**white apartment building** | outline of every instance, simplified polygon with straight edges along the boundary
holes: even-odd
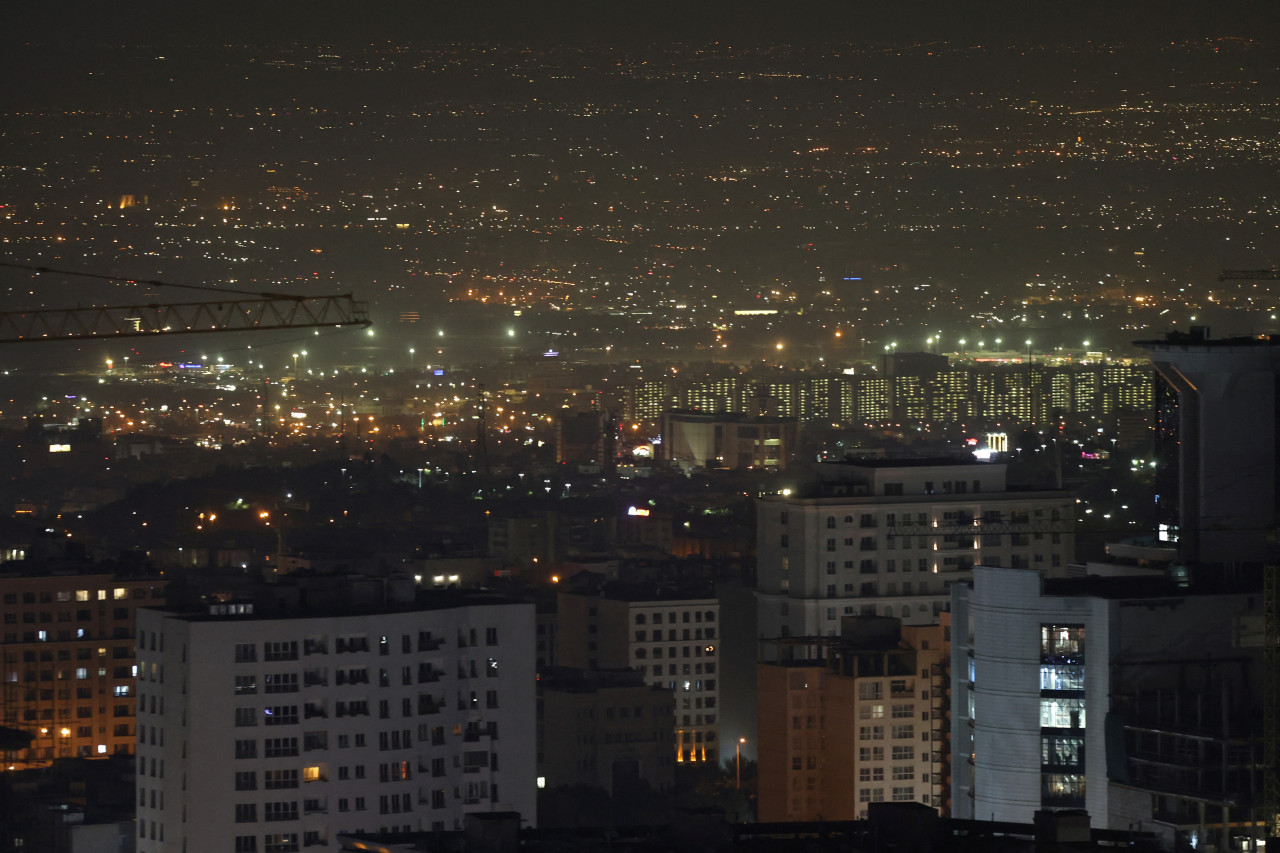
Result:
[[[969,578],[976,564],[1041,570],[1048,574],[1065,573],[1073,558],[1074,499],[1068,491],[1013,491],[1007,487],[1005,465],[931,460],[923,464],[873,460],[854,463],[822,463],[817,466],[821,485],[813,496],[771,495],[757,501],[758,629],[762,637],[832,636],[839,633],[841,617],[853,615],[893,616],[907,625],[933,624],[950,603],[949,584]]]
[[[138,611],[137,849],[139,853],[282,852],[305,848],[337,850],[339,832],[457,830],[467,812],[516,811],[529,826],[536,821],[534,607],[490,599],[447,597],[439,607],[405,604],[357,614],[267,618],[253,615],[251,605],[214,605],[210,612]]]
[[[1105,725],[1108,709],[1111,602],[1094,596],[1044,596],[1041,573],[982,567],[976,569],[973,584],[956,586],[952,649],[953,813],[958,817],[1029,823],[1041,808],[1087,808],[1093,826],[1108,828],[1107,763]]]

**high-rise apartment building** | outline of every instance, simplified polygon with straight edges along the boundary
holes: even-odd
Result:
[[[135,613],[137,608],[162,604],[166,580],[158,577],[125,577],[106,573],[44,572],[33,566],[32,573],[14,570],[0,577],[3,620],[3,725],[33,734],[32,746],[9,756],[10,763],[26,767],[45,765],[58,758],[96,757],[133,752],[135,737]]]
[[[220,604],[199,612],[144,610],[139,615],[137,849],[141,852],[215,850],[281,853],[306,847],[335,850],[339,832],[456,830],[469,812],[519,812],[529,825],[536,821],[534,606],[482,597],[436,594],[432,598],[390,597],[371,607],[349,603],[324,615],[256,615],[249,604]]]
[[[909,625],[933,624],[950,603],[949,583],[967,579],[976,564],[1063,572],[1073,558],[1074,501],[1066,491],[1017,491],[1007,488],[1005,465],[934,459],[914,464],[899,460],[818,464],[819,485],[810,495],[770,495],[757,501],[758,629],[762,637],[832,636],[838,634],[842,617],[854,615],[894,616]]]

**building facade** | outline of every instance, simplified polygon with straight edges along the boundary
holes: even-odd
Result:
[[[753,417],[737,414],[671,411],[664,414],[662,420],[663,442],[660,446],[660,458],[673,465],[683,468],[785,469],[796,447],[798,421],[793,418],[777,417]]]
[[[52,573],[33,574],[13,572],[0,577],[3,623],[3,725],[33,734],[31,747],[11,755],[9,763],[29,767],[45,765],[58,758],[96,757],[133,752],[135,739],[135,614],[138,608],[163,604],[164,578],[128,578],[105,574]]]
[[[456,830],[468,812],[518,811],[530,825],[535,824],[534,605],[449,597],[447,606],[420,602],[344,615],[267,618],[254,616],[251,605],[214,605],[208,613],[144,610],[139,615],[138,839],[139,853],[194,850],[278,852],[310,847],[336,850],[338,832]]]
[[[1164,849],[1247,849],[1262,834],[1263,720],[1263,609],[1258,593],[1186,589],[1161,577],[1086,577],[1051,580],[1038,573],[979,566],[971,583],[954,586],[952,664],[953,800],[956,817],[1026,822],[1040,809],[1086,809],[1094,828],[1124,830],[1140,825],[1160,838]]]
[[[759,664],[759,819],[768,822],[866,819],[871,802],[910,802],[928,805],[945,817],[949,812],[949,724],[948,703],[949,633],[945,613],[943,625],[917,627],[901,626],[899,620],[880,617],[855,617],[845,621],[846,633],[841,638],[797,640],[790,644],[813,644],[823,648],[796,655],[771,654],[776,662]]]
[[[1280,337],[1211,339],[1207,329],[1199,328],[1188,334],[1172,334],[1165,340],[1138,343],[1150,352],[1160,379],[1157,389],[1157,506],[1170,539],[1177,541],[1181,558],[1190,562],[1223,564],[1272,562],[1279,556],[1273,532],[1278,503],[1277,408],[1280,404]]]
[[[762,637],[832,636],[838,634],[842,617],[854,615],[889,615],[912,625],[933,624],[950,603],[949,584],[968,579],[975,564],[1041,569],[1049,573],[1064,572],[1073,558],[1074,500],[1066,491],[1009,491],[1003,465],[938,461],[922,464],[866,462],[818,464],[821,486],[812,496],[770,495],[757,501],[758,629]]]
[[[558,670],[540,673],[538,701],[539,738],[538,747],[539,787],[582,785],[600,788],[615,796],[624,796],[641,781],[657,792],[668,789],[674,781],[674,745],[675,693],[670,688],[648,685],[642,674],[634,670]]]
[[[663,589],[651,584],[610,584],[598,594],[563,593],[558,598],[557,656],[558,664],[587,670],[632,668],[640,672],[647,684],[674,691],[675,761],[718,763],[721,759],[719,708],[720,606],[714,595],[697,595],[685,589]]]

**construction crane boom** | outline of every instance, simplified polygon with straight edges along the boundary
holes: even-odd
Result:
[[[152,303],[84,308],[0,311],[0,343],[26,343],[46,341],[135,337],[171,334],[182,334],[344,326],[369,327],[367,303],[354,300],[351,294],[324,296],[296,296],[262,294],[214,301],[179,303]]]
[[[1276,269],[1261,269],[1257,270],[1223,270],[1218,277],[1218,281],[1222,282],[1232,280],[1273,280],[1280,279],[1280,270]]]

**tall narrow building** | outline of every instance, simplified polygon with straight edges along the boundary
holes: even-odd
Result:
[[[1231,564],[1271,562],[1278,556],[1275,528],[1280,500],[1277,444],[1280,440],[1280,338],[1268,336],[1212,339],[1206,327],[1195,327],[1190,334],[1172,333],[1162,341],[1137,342],[1150,353],[1157,372],[1157,456],[1159,461],[1157,506],[1169,538],[1177,540],[1180,558],[1193,563]]]

